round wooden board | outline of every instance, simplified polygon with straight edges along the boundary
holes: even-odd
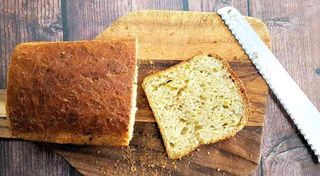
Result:
[[[140,60],[139,69],[138,109],[133,139],[129,147],[120,148],[112,147],[85,147],[60,145],[52,147],[69,161],[77,170],[86,175],[213,175],[247,175],[253,172],[259,164],[266,100],[268,89],[265,83],[244,52],[216,13],[161,11],[137,11],[120,18],[95,39],[105,40],[121,37],[135,37],[138,41],[138,56]],[[215,53],[228,61],[235,72],[243,82],[247,91],[250,103],[251,113],[247,126],[234,137],[214,144],[201,146],[198,151],[177,161],[170,160],[166,154],[158,128],[141,87],[141,81],[145,76],[158,70],[164,69],[181,61],[203,53]],[[247,17],[248,21],[266,44],[270,47],[270,36],[265,25],[259,20]]]

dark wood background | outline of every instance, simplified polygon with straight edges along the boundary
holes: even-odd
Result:
[[[320,29],[320,5],[319,0],[202,0],[94,0],[87,1],[82,0],[0,0],[0,87],[5,89],[6,81],[6,72],[12,50],[16,44],[27,41],[54,41],[91,39],[108,26],[119,17],[133,10],[148,9],[207,11],[214,11],[219,8],[227,5],[231,5],[237,8],[244,14],[262,19],[267,25],[271,34],[274,53],[289,72],[319,109],[320,105],[320,37],[319,33]],[[316,163],[310,151],[289,118],[271,93],[269,97],[264,132],[264,142],[260,165],[253,175],[318,175],[320,171],[320,165]],[[14,140],[0,139],[0,175],[80,175],[66,161],[43,144],[39,143]]]

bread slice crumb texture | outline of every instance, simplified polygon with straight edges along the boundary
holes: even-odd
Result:
[[[247,121],[248,113],[248,104],[243,87],[240,81],[232,72],[227,63],[215,56],[211,56],[201,55],[176,65],[166,70],[156,73],[145,78],[143,83],[143,87],[159,127],[168,154],[170,158],[175,159],[180,158],[185,155],[196,149],[199,145],[212,143],[233,136],[237,131],[241,130]]]

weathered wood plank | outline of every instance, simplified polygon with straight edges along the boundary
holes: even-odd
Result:
[[[187,10],[187,4],[183,4],[185,0],[132,0],[132,6],[131,10],[133,11],[138,10],[152,10],[150,9],[157,10],[183,10],[183,6],[186,5],[185,9],[184,10]]]
[[[51,149],[44,144],[24,141],[9,140],[5,140],[1,139],[0,142],[0,156],[1,160],[0,165],[0,175],[4,176],[25,175],[50,175],[54,176],[59,175],[69,175],[70,167],[68,163]]]
[[[317,74],[313,75],[309,73],[316,73],[312,68],[308,73],[309,77],[313,77],[313,78],[306,81],[302,79],[307,77],[302,75],[307,72],[304,70],[300,70],[297,74],[293,71],[297,68],[289,64],[293,64],[290,59],[292,59],[291,56],[297,56],[303,59],[306,55],[309,58],[316,58],[319,54],[319,50],[317,50],[319,38],[316,36],[308,35],[306,41],[300,39],[306,37],[306,34],[304,37],[298,36],[305,30],[310,33],[314,33],[315,29],[320,29],[318,28],[319,24],[316,22],[315,13],[319,8],[315,1],[309,1],[306,3],[296,1],[289,3],[286,1],[283,3],[276,1],[268,2],[256,1],[251,4],[252,16],[263,17],[269,25],[269,28],[273,26],[273,29],[271,29],[272,36],[276,35],[279,39],[275,39],[272,41],[280,43],[278,44],[273,43],[276,48],[276,53],[283,56],[287,59],[283,60],[279,58],[282,62],[288,64],[288,69],[292,69],[290,73],[298,75],[294,78],[297,79],[303,80],[299,83],[305,91],[310,91],[306,93],[311,95],[318,90],[316,86],[319,82],[316,76]],[[290,124],[282,114],[282,111],[278,109],[277,105],[271,103],[271,107],[268,110],[267,118],[272,118],[271,122],[267,121],[267,124],[265,132],[267,136],[269,142],[269,147],[265,147],[269,152],[272,145],[270,141],[274,141],[271,139],[278,139],[277,136],[284,136],[289,134],[293,134],[295,130],[287,124]],[[300,168],[307,168],[307,172],[309,170],[306,174],[311,174],[311,175],[315,173],[313,167],[309,168],[309,160],[307,159],[308,162],[305,162],[301,164],[293,163],[293,164],[289,162],[290,159],[280,157],[278,155],[273,154],[268,156],[268,165],[263,159],[262,167],[267,168],[274,168],[266,172],[267,174],[271,174],[273,170],[277,171],[276,173],[282,174],[289,169],[285,169],[284,172],[280,172],[281,169],[287,165],[285,164],[298,166]],[[308,46],[306,50],[309,50],[306,52],[310,52],[313,54],[307,53],[301,53],[301,51],[298,51],[299,55],[290,53],[293,50],[280,51],[281,47],[283,47],[282,43],[290,43],[290,41],[296,41],[292,38],[296,35],[301,43],[293,47],[294,48],[299,50],[303,50],[303,47],[309,43],[316,43],[313,47]],[[302,29],[297,29],[301,21],[312,26],[307,27],[303,27]],[[287,140],[279,146],[287,146],[290,144],[289,148],[293,146],[291,140]],[[212,11],[211,6],[204,3],[202,8],[205,11]],[[302,7],[303,9],[307,6],[311,6],[315,4],[311,11],[303,10],[297,10]],[[2,42],[3,31],[2,28],[4,25],[0,25],[1,46],[6,43]],[[313,102],[318,101],[319,94],[313,94],[317,96],[311,97]],[[319,60],[311,61],[315,66],[319,67]],[[291,14],[295,14],[294,18],[288,17],[287,19],[286,14]],[[3,58],[3,54],[6,50],[1,47],[1,58]],[[293,33],[289,37],[284,35],[287,32],[291,33],[292,29]],[[3,16],[4,15],[0,15],[1,20],[0,24],[4,23]],[[293,143],[302,144],[299,140],[293,140]],[[310,80],[314,80],[314,82],[310,84],[303,84],[304,82],[310,83]],[[192,10],[192,5],[190,1],[189,4],[190,10]],[[263,10],[261,9],[265,9],[269,12],[259,12]],[[1,69],[3,66],[3,59],[1,59]],[[222,4],[230,2],[231,1],[222,1]],[[287,9],[287,7],[292,10],[286,10],[282,12],[283,9]],[[277,124],[275,124],[276,119],[280,119]],[[0,4],[0,8],[4,7],[3,3]],[[281,3],[281,7],[274,7]],[[293,139],[298,139],[297,137],[293,135]],[[280,134],[285,131],[285,135]],[[298,150],[298,155],[302,152]],[[34,169],[32,173],[37,173]],[[270,132],[273,135],[268,136]],[[299,173],[292,173],[297,175],[300,173],[300,172]],[[277,13],[273,15],[273,12],[277,12]],[[7,53],[11,53],[11,51],[7,51]],[[45,12],[50,12],[50,9]],[[20,28],[15,29],[20,31]],[[288,54],[291,57],[288,59]],[[314,17],[309,18],[310,15]],[[273,101],[271,98],[269,102]],[[6,79],[3,76],[2,79]],[[277,132],[271,132],[275,130]],[[12,146],[8,147],[12,149]],[[0,150],[2,153],[2,147]],[[0,166],[0,171],[2,167],[4,167]],[[293,172],[285,172],[287,173],[291,173]],[[285,162],[282,161],[284,158]],[[296,8],[291,8],[294,6]],[[268,18],[270,16],[273,18]],[[319,103],[317,105],[319,108]],[[0,143],[0,148],[2,145]],[[318,172],[320,170],[315,170]],[[294,31],[292,28],[295,28]],[[307,67],[310,69],[310,66]],[[298,5],[294,5],[294,3]],[[285,13],[285,15],[281,14]]]
[[[6,72],[12,50],[18,43],[29,41],[39,41],[46,40],[55,41],[62,40],[62,28],[60,7],[60,0],[38,0],[34,1],[22,0],[3,0],[0,4],[0,64],[0,87],[5,89],[6,81]],[[68,164],[65,160],[50,149],[41,144],[30,142],[14,140],[10,140],[0,139],[0,175],[8,176],[15,175],[69,175],[70,166]],[[1,108],[5,107],[4,106],[3,102],[1,102]],[[0,97],[3,98],[3,92],[1,92]],[[0,121],[1,121],[4,114],[1,114]],[[0,127],[0,133],[2,132]]]
[[[26,0],[5,0],[0,2],[0,58],[1,56],[0,64],[1,62],[0,71],[1,75],[0,78],[0,87],[5,89],[6,81],[6,72],[12,50],[16,45],[22,42],[30,41],[53,40],[62,40],[62,30],[60,10],[60,0],[40,0],[31,2]]]
[[[93,38],[100,32],[108,26],[114,20],[130,11],[131,6],[130,1],[123,0],[123,1],[112,0],[110,1],[100,1],[96,0],[92,1],[80,0],[68,0],[64,2],[66,13],[66,25],[67,35],[64,39],[71,40],[80,40],[87,39],[89,40]]]
[[[227,6],[232,6],[236,8],[243,14],[247,14],[248,12],[247,4],[247,0],[188,0],[189,8],[190,11],[200,11],[213,12],[217,10],[222,7]]]
[[[67,35],[64,39],[71,40],[75,40],[92,39],[96,36],[106,28],[114,21],[118,18],[126,14],[131,11],[145,9],[165,9],[182,10],[182,5],[181,0],[176,0],[172,1],[168,0],[142,0],[144,1],[136,0],[128,0],[119,1],[115,0],[107,1],[100,1],[96,0],[92,1],[80,0],[70,0],[64,1],[66,8],[66,19]]]
[[[320,14],[320,5],[318,1],[314,0],[293,0],[285,0],[281,1],[275,0],[266,1],[260,0],[251,1],[250,8],[252,16],[263,19],[266,23],[271,33],[272,39],[273,51],[277,57],[284,66],[316,106],[320,109],[320,94],[319,90],[320,80],[320,75],[316,73],[320,66],[320,60],[318,59],[320,52],[320,36],[317,34],[320,29],[320,22],[318,17]],[[317,175],[320,171],[320,166],[312,159],[312,155],[302,138],[298,133],[292,122],[274,96],[268,98],[269,99],[265,129],[265,133],[261,167],[261,174],[266,175]]]

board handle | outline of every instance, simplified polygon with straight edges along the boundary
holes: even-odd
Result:
[[[0,138],[15,138],[12,134],[10,130],[10,124],[9,120],[6,116],[6,107],[5,109],[6,101],[6,89],[0,89]]]
[[[5,89],[0,89],[0,117],[6,117],[6,110],[5,106],[6,102],[6,94],[7,90]]]

